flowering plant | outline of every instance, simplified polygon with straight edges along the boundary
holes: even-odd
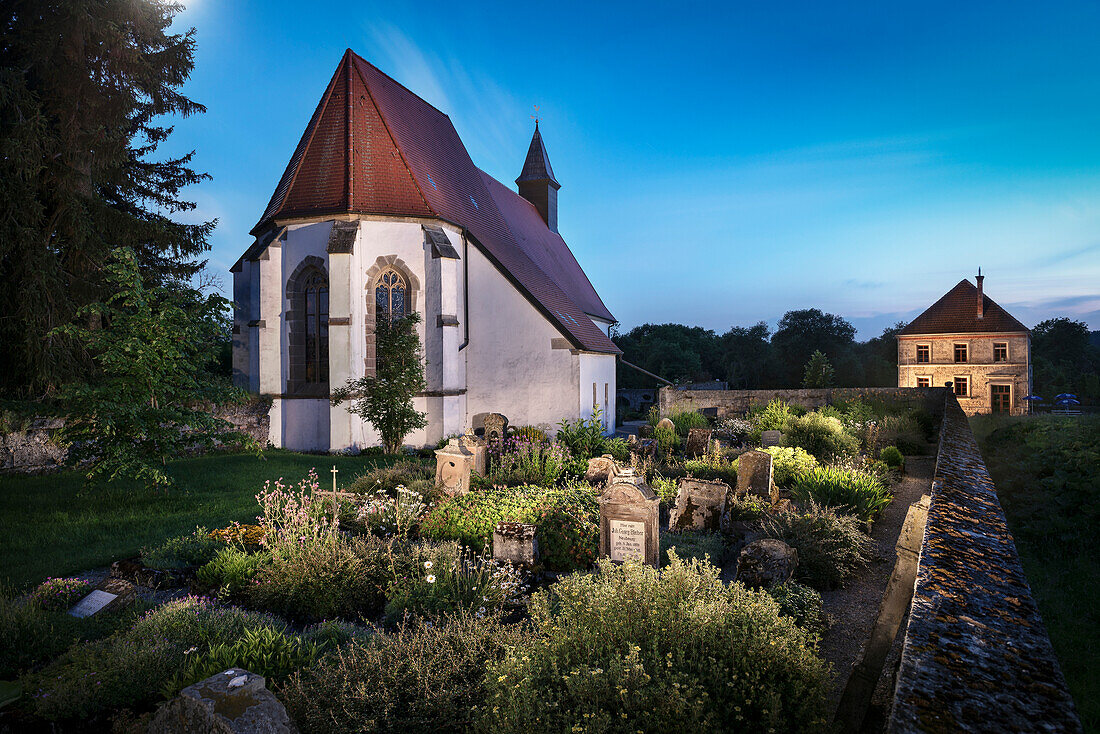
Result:
[[[311,469],[306,479],[301,480],[295,488],[284,484],[281,477],[272,484],[269,479],[256,497],[261,509],[259,526],[263,532],[262,544],[269,550],[277,552],[299,547],[312,542],[332,540],[338,532],[338,506],[333,498],[333,515],[326,514],[327,499],[317,495],[319,483],[315,470]]]
[[[392,497],[384,491],[378,491],[367,496],[357,505],[355,519],[372,531],[387,537],[392,536],[407,537],[413,528],[418,524],[426,509],[422,495],[401,485],[396,488],[396,497]]]
[[[87,580],[76,578],[55,578],[51,577],[39,585],[29,596],[30,600],[44,609],[52,611],[63,611],[68,609],[92,590],[92,584]]]
[[[569,450],[558,444],[549,444],[539,441],[531,441],[518,438],[509,438],[504,441],[491,445],[489,449],[489,475],[490,483],[497,486],[518,486],[526,484],[552,485],[556,483],[572,460]]]

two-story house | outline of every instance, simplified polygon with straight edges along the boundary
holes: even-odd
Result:
[[[1031,389],[1030,333],[1026,327],[986,295],[983,289],[984,277],[978,272],[975,285],[964,279],[898,333],[898,387],[935,387],[951,385],[964,411],[969,414],[995,412],[1018,414],[1027,413],[1026,397]]]

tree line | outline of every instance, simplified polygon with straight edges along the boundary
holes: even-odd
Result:
[[[677,384],[723,381],[732,389],[794,388],[825,379],[836,387],[884,387],[897,385],[897,356],[896,335],[906,324],[902,321],[884,329],[880,335],[858,343],[854,326],[843,317],[812,308],[785,312],[774,332],[764,321],[749,327],[734,326],[722,334],[701,327],[676,324],[644,324],[624,333],[613,333],[613,339],[623,352],[624,360]],[[1033,392],[1049,401],[1060,392],[1074,393],[1084,402],[1100,400],[1100,332],[1090,332],[1086,323],[1061,316],[1040,322],[1032,331]],[[620,388],[653,388],[658,382],[620,362],[617,377]],[[811,365],[817,352],[827,361],[832,373],[825,371],[821,356]]]

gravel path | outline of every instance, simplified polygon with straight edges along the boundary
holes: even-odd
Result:
[[[900,483],[894,487],[894,499],[874,525],[871,534],[875,544],[875,559],[863,573],[843,588],[822,594],[824,610],[831,625],[822,638],[820,652],[832,668],[831,708],[836,708],[853,666],[859,659],[877,616],[881,601],[896,561],[896,543],[910,504],[930,493],[935,461],[934,457],[907,457],[906,474]],[[890,671],[895,663],[898,644],[887,661],[884,670]]]

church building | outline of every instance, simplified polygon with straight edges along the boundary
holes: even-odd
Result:
[[[298,450],[329,451],[380,444],[373,427],[329,401],[330,390],[375,370],[374,332],[377,320],[417,312],[428,387],[413,402],[427,416],[428,426],[405,438],[410,446],[434,445],[443,437],[478,428],[488,412],[503,413],[513,425],[538,425],[552,430],[559,421],[590,416],[598,406],[607,430],[614,428],[616,348],[607,331],[615,321],[558,232],[558,184],[537,125],[517,182],[518,193],[475,166],[448,117],[349,50],[343,56],[252,235],[256,239],[231,269],[234,282],[233,369],[236,384],[272,399],[270,438],[272,445]]]
[[[1030,331],[984,293],[984,278],[979,271],[975,285],[965,278],[898,333],[898,387],[938,387],[950,385],[964,411],[970,414],[996,412],[1022,414],[1027,412],[1026,398],[1031,388]]]

